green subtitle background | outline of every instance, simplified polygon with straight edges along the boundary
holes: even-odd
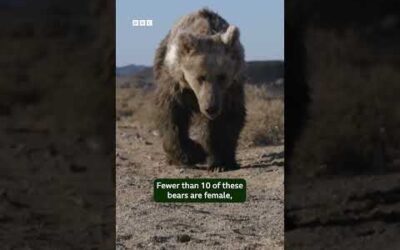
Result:
[[[154,179],[154,200],[157,202],[194,202],[201,203],[212,202],[225,203],[246,202],[246,181],[243,179],[211,179],[204,178],[200,179]],[[204,195],[206,191],[209,193],[220,193],[225,192],[230,194],[234,198],[230,199],[205,199],[204,197],[201,199],[191,199],[190,196],[191,193],[200,193]],[[189,184],[198,184],[200,188],[198,189],[185,189],[181,188],[175,189],[157,189],[156,184],[157,182],[161,182],[164,184],[178,184],[185,182]],[[174,193],[187,193],[190,197],[187,199],[173,199],[167,197],[167,192]],[[243,189],[226,189],[222,188],[222,183],[224,183],[227,182],[230,184],[243,184]],[[209,189],[205,188],[203,190],[201,183],[204,182],[209,182],[211,186]],[[221,181],[221,188],[217,189],[213,189],[212,185],[217,183]]]

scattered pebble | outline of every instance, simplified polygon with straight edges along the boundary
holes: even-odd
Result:
[[[153,242],[162,243],[167,242],[170,237],[164,236],[154,236],[152,239]]]
[[[126,246],[120,243],[117,243],[116,246],[116,250],[125,250],[128,248]]]
[[[190,236],[186,234],[181,234],[183,235],[177,235],[177,241],[183,243],[188,242],[192,239],[191,238]]]

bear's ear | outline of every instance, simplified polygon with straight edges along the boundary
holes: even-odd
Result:
[[[178,47],[180,52],[184,54],[188,54],[195,51],[198,45],[198,41],[196,37],[193,34],[184,32],[184,33],[179,34],[178,39]]]
[[[240,33],[238,28],[236,26],[230,25],[226,31],[226,32],[221,35],[221,39],[223,43],[227,45],[231,45],[235,44],[235,42],[239,40]]]

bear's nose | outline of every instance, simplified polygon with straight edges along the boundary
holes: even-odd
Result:
[[[212,116],[216,114],[218,110],[218,107],[215,105],[208,107],[206,110],[207,113]]]

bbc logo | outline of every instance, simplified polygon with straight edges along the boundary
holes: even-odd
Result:
[[[148,27],[153,26],[153,20],[149,19],[133,19],[132,22],[132,26],[137,27]]]

